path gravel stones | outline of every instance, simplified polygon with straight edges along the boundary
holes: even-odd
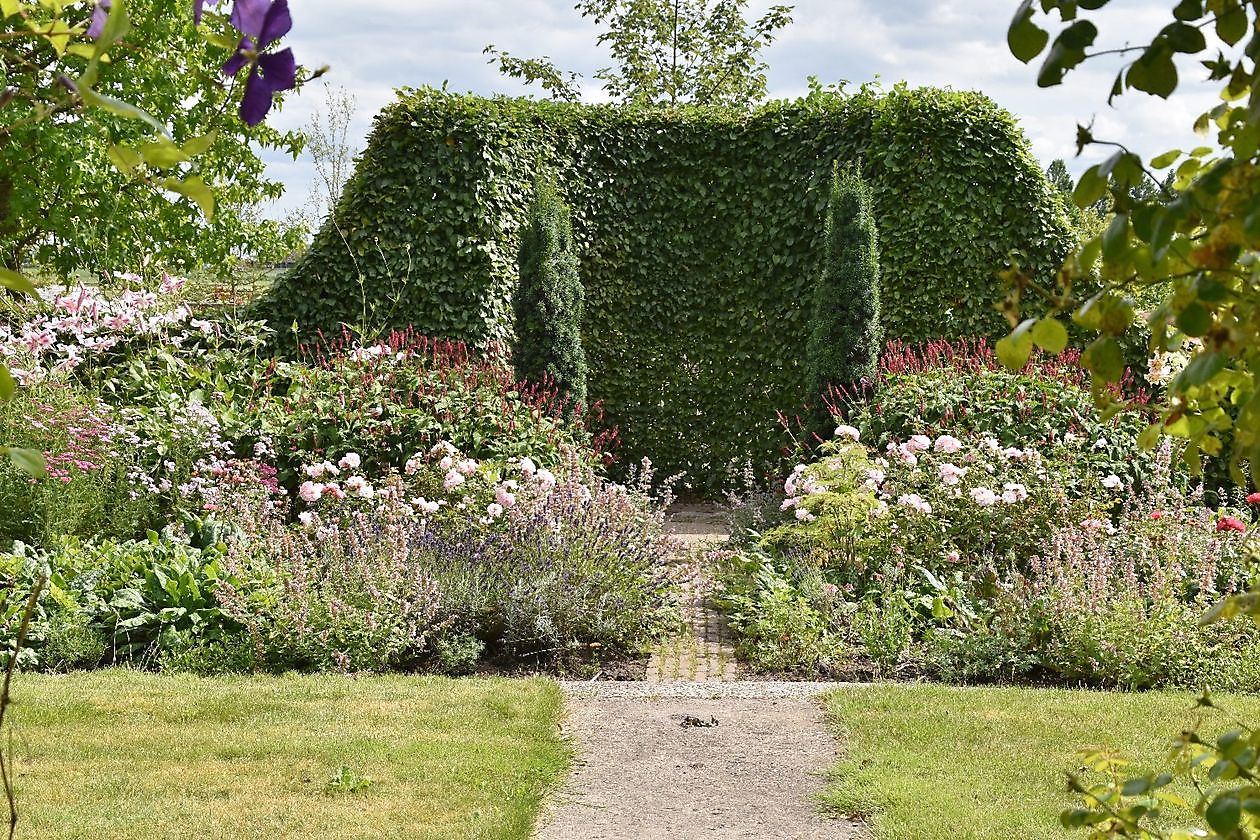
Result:
[[[703,604],[704,580],[691,582],[690,603],[683,606],[689,630],[677,639],[667,640],[653,653],[646,682],[561,682],[569,704],[565,731],[576,751],[573,773],[544,812],[536,840],[753,840],[822,840],[869,837],[860,824],[823,815],[813,797],[825,786],[825,774],[837,758],[834,738],[823,717],[819,695],[834,683],[738,681],[730,636],[720,616]],[[671,527],[692,549],[726,538],[714,508],[691,508],[672,512]]]

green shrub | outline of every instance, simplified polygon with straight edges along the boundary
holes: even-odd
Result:
[[[581,334],[583,291],[578,274],[578,259],[575,252],[569,211],[550,182],[539,178],[519,247],[519,282],[513,298],[515,333],[513,359],[517,380],[544,383],[553,380],[575,405],[585,405],[587,398],[587,372]]]
[[[884,94],[816,95],[739,112],[700,108],[644,109],[455,95],[430,89],[405,91],[378,119],[368,146],[331,219],[290,273],[279,280],[259,309],[285,340],[295,320],[304,336],[358,322],[365,310],[371,331],[411,325],[424,334],[484,344],[509,338],[512,296],[517,283],[517,247],[538,170],[554,173],[572,213],[585,290],[583,335],[591,400],[601,400],[623,435],[627,464],[649,455],[665,475],[685,470],[696,488],[722,488],[731,466],[779,460],[774,411],[802,405],[809,397],[804,359],[814,283],[821,270],[825,211],[834,160],[861,160],[871,185],[882,259],[881,315],[886,336],[910,339],[1004,334],[1008,327],[992,306],[1004,293],[997,275],[1013,249],[1022,252],[1021,263],[1048,282],[1072,240],[1070,226],[1012,117],[979,94],[898,87]]]
[[[815,286],[807,355],[811,392],[819,405],[832,388],[852,387],[864,381],[873,385],[882,348],[880,317],[879,250],[870,189],[857,168],[850,165],[834,171],[824,236],[826,248],[822,271]]]

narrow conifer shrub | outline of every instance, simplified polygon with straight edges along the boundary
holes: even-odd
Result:
[[[522,232],[518,258],[520,280],[513,301],[516,334],[513,353],[516,376],[539,384],[549,378],[569,396],[572,404],[587,404],[587,364],[581,338],[581,324],[583,312],[583,293],[573,239],[569,208],[561,200],[552,182],[539,178],[527,222]]]
[[[871,189],[855,165],[834,168],[825,231],[825,253],[822,270],[815,284],[807,358],[812,396],[821,403],[830,389],[860,387],[875,380],[882,340],[880,321],[880,271],[878,239],[872,208]]]

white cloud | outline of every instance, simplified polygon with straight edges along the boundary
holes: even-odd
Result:
[[[1215,102],[1213,90],[1193,82],[1204,74],[1192,61],[1182,65],[1183,86],[1168,103],[1135,91],[1125,94],[1112,109],[1105,100],[1119,63],[1105,58],[1086,62],[1056,88],[1040,89],[1035,84],[1036,67],[1020,64],[1006,49],[1006,28],[1017,2],[1006,0],[797,0],[793,23],[766,52],[772,96],[793,97],[806,91],[806,78],[814,74],[825,83],[846,79],[856,85],[879,76],[885,85],[904,79],[911,84],[980,90],[1016,115],[1043,164],[1063,156],[1076,171],[1105,154],[1097,149],[1074,161],[1076,124],[1093,121],[1096,137],[1127,143],[1149,155],[1171,147],[1199,145],[1188,129],[1195,117]],[[377,111],[392,100],[395,87],[449,84],[451,89],[486,94],[527,92],[517,81],[502,78],[481,52],[489,43],[520,56],[550,56],[560,66],[589,74],[609,63],[607,52],[595,43],[599,28],[575,13],[570,0],[362,0],[294,0],[294,29],[289,41],[301,61],[312,67],[328,63],[330,83],[343,85],[357,96],[359,109],[351,132],[361,148]],[[1101,30],[1099,47],[1145,42],[1168,20],[1168,0],[1133,0],[1090,14]],[[287,184],[286,196],[271,211],[276,216],[305,202],[314,173],[309,161],[271,155],[268,170]],[[271,122],[282,128],[300,128],[321,103],[321,90],[316,85],[291,100]],[[755,15],[771,4],[765,0],[752,0],[749,11]],[[583,90],[597,98],[599,85],[592,83]]]

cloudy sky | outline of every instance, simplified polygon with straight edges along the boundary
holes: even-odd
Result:
[[[1171,148],[1200,145],[1187,130],[1196,115],[1212,105],[1213,93],[1195,84],[1204,71],[1185,64],[1182,88],[1167,102],[1133,91],[1108,108],[1105,98],[1118,65],[1099,58],[1072,72],[1063,86],[1045,91],[1035,85],[1035,68],[1022,65],[1006,50],[1005,31],[1018,0],[797,0],[793,23],[765,53],[772,97],[794,97],[805,92],[811,74],[825,83],[848,79],[854,86],[877,77],[886,85],[903,79],[913,84],[983,91],[1017,116],[1043,164],[1061,156],[1078,172],[1091,157],[1073,160],[1076,123],[1093,121],[1097,137],[1125,142],[1149,155]],[[288,41],[305,66],[330,65],[329,83],[347,88],[358,100],[352,134],[361,149],[375,112],[392,100],[395,87],[449,84],[451,89],[486,94],[528,92],[517,82],[501,77],[481,52],[489,43],[521,57],[549,56],[561,67],[589,74],[611,63],[595,41],[600,30],[575,12],[571,0],[290,0],[295,25]],[[1113,0],[1109,9],[1093,15],[1101,31],[1099,47],[1144,42],[1170,19],[1170,0]],[[268,212],[277,217],[307,201],[315,175],[311,161],[269,156],[269,171],[287,185],[286,197]],[[270,121],[282,128],[301,128],[322,104],[324,92],[317,82],[291,101]],[[593,101],[601,98],[598,84],[590,84],[584,94]],[[750,17],[770,3],[750,0]]]

